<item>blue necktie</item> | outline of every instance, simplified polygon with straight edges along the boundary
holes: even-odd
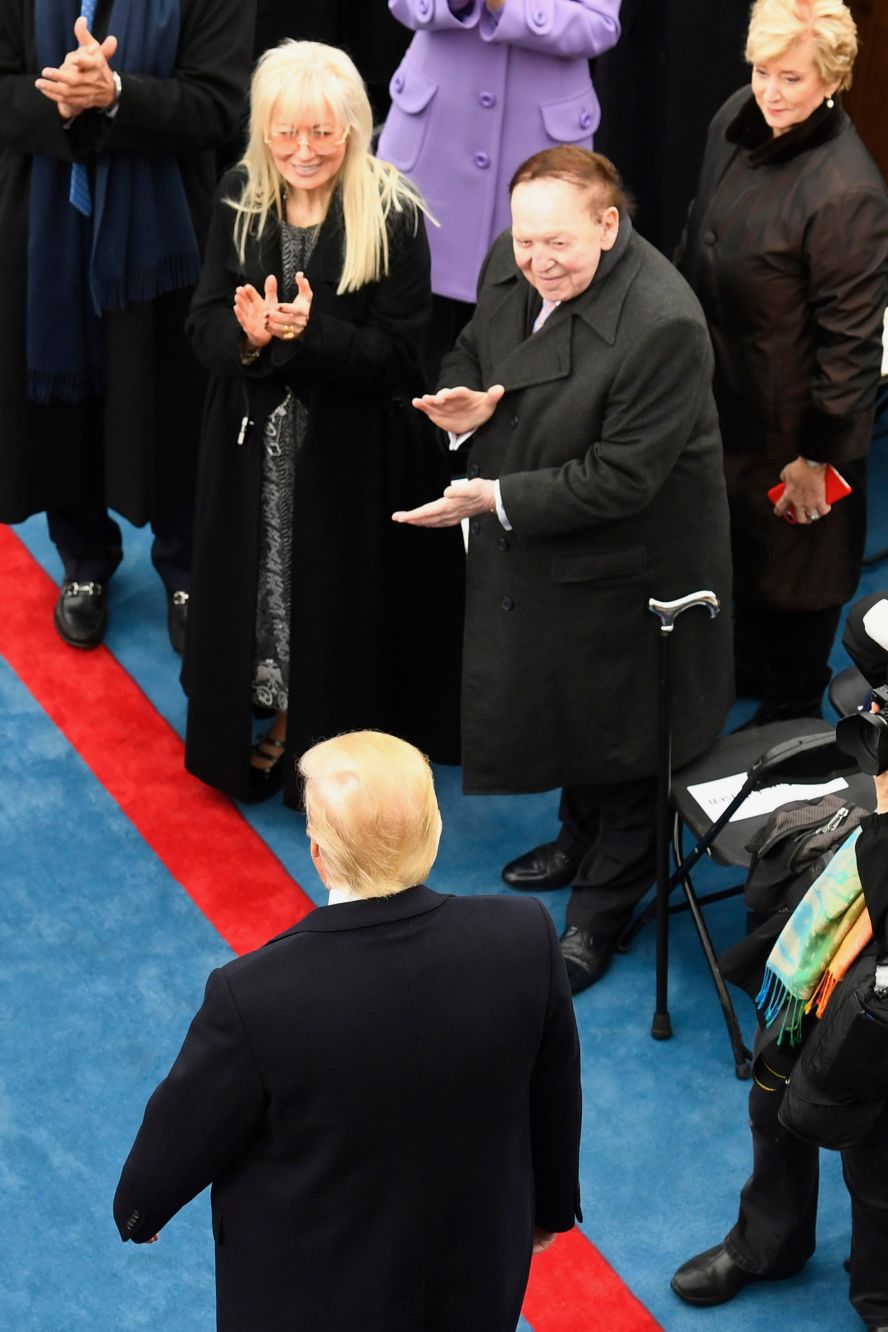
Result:
[[[86,217],[90,217],[92,213],[92,200],[87,169],[84,164],[76,163],[72,165],[69,192],[69,203]],[[97,0],[82,0],[81,16],[86,18],[91,30]]]

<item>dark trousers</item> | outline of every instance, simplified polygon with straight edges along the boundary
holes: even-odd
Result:
[[[107,583],[123,558],[120,527],[110,516],[106,507],[102,455],[97,445],[87,458],[88,473],[81,477],[81,493],[71,505],[47,510],[49,534],[61,557],[67,581]],[[152,515],[151,525],[154,536],[152,547],[152,561],[167,590],[190,592],[194,510],[193,497],[174,505],[170,511]],[[99,434],[99,417],[96,413],[96,439]]]
[[[567,854],[580,859],[567,909],[567,924],[591,931],[604,939],[615,940],[630,919],[635,906],[656,879],[656,778],[652,776],[629,782],[565,787],[562,792],[559,813],[562,823],[557,845]]]
[[[819,1148],[801,1141],[779,1124],[777,1116],[783,1092],[768,1092],[754,1084],[748,1101],[753,1144],[753,1172],[742,1189],[738,1220],[724,1243],[737,1264],[757,1276],[786,1277],[799,1271],[814,1251],[819,1177]],[[875,1146],[850,1148],[842,1153],[843,1173],[852,1203],[851,1301],[862,1320],[870,1326],[888,1323],[888,1130],[883,1116],[881,1132],[870,1137]]]
[[[120,528],[109,514],[103,502],[85,498],[69,507],[47,510],[49,535],[59,552],[67,580],[107,584],[123,557]],[[191,551],[193,532],[193,500],[179,506],[174,512],[152,519],[151,525],[154,536],[151,553],[152,562],[167,590],[190,592],[191,574]]]
[[[841,614],[841,605],[814,611],[785,611],[753,603],[736,602],[734,609],[735,653],[738,693],[760,698],[771,707],[778,709],[782,706],[795,709],[792,715],[801,715],[809,709],[814,716],[819,714],[822,694],[831,677],[828,661]]]

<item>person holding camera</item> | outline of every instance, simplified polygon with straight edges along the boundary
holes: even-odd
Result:
[[[787,1115],[790,1082],[797,1098],[809,1095],[808,1073],[797,1074],[790,1042],[773,1042],[763,1049],[781,1023],[769,1010],[769,1026],[759,1034],[749,1102],[749,1117],[753,1143],[753,1172],[741,1191],[738,1221],[722,1242],[685,1262],[672,1277],[672,1289],[690,1305],[713,1306],[732,1300],[750,1282],[786,1278],[799,1272],[814,1252],[819,1175],[819,1150],[816,1131],[804,1139],[786,1126],[788,1120],[801,1132],[798,1107],[792,1116]],[[862,1320],[874,1332],[888,1332],[888,1104],[877,1105],[880,1066],[875,1059],[866,1068],[870,1117],[860,1114],[868,1108],[852,1098],[833,1099],[831,1086],[813,1087],[815,1117],[827,1114],[836,1138],[829,1145],[841,1148],[844,1179],[851,1198],[852,1238],[850,1262],[850,1299]],[[875,776],[876,812],[863,819],[857,843],[846,842],[840,853],[855,862],[871,923],[873,942],[860,956],[862,976],[888,956],[888,720],[879,714],[888,697],[888,635],[879,643],[888,617],[888,599],[881,596],[857,603],[852,609],[844,640],[875,689],[871,714],[852,716],[839,723],[838,742]],[[839,999],[820,983],[808,1008],[824,993],[817,1013],[839,1022],[835,1007]],[[820,1037],[822,1051],[834,1038],[810,1018],[802,1033],[808,1043]],[[872,993],[883,1008],[877,973]],[[839,973],[837,950],[827,969]],[[849,973],[840,984],[855,984]],[[826,874],[806,894],[806,901]]]

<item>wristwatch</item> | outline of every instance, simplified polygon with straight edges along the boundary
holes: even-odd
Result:
[[[114,86],[115,93],[113,105],[116,106],[121,96],[122,90],[122,82],[120,74],[116,70],[112,70],[111,75]]]

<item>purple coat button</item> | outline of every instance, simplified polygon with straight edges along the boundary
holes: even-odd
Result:
[[[480,151],[474,154],[474,164],[480,169],[486,169],[490,166],[491,160],[487,153]]]
[[[405,84],[405,77],[401,74],[397,74],[393,81],[393,87],[396,92],[400,93],[404,90]]]
[[[579,117],[579,124],[581,128],[585,130],[590,128],[592,123],[592,115],[588,110],[584,110]]]
[[[489,91],[482,91],[479,95],[478,99],[481,106],[488,109],[495,107],[497,99],[495,95]]]

